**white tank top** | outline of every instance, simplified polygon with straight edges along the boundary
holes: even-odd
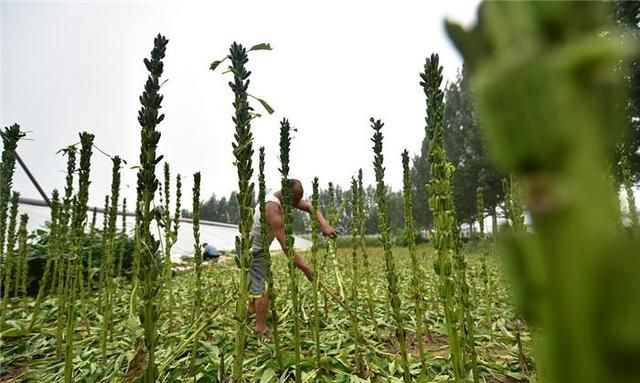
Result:
[[[258,204],[254,210],[254,220],[253,225],[251,230],[252,250],[253,252],[263,250],[263,246],[269,248],[274,239],[274,236],[270,228],[267,228],[267,238],[263,239],[261,231],[261,216],[260,205]],[[273,194],[275,193],[271,193],[266,196],[265,200],[265,204],[269,202],[276,202],[281,208],[281,203],[279,199]]]

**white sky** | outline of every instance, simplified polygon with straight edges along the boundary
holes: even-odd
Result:
[[[172,165],[172,172],[183,174],[183,206],[191,206],[192,173],[203,171],[202,197],[227,195],[238,186],[230,144],[233,138],[232,93],[228,86],[229,74],[209,71],[209,63],[226,55],[231,42],[236,41],[248,46],[267,41],[275,50],[252,52],[248,66],[252,72],[249,93],[265,98],[277,112],[253,121],[256,177],[258,146],[266,146],[268,188],[278,185],[278,145],[279,121],[286,116],[298,131],[292,144],[291,175],[301,179],[310,193],[310,180],[317,175],[324,187],[329,180],[346,187],[359,167],[365,168],[365,183],[373,182],[369,116],[384,120],[384,152],[388,183],[397,190],[401,185],[401,150],[417,153],[424,135],[425,98],[418,83],[425,57],[437,51],[445,68],[445,79],[453,80],[462,60],[446,37],[443,21],[447,17],[469,24],[474,18],[478,0],[463,1],[341,1],[305,2],[295,1],[136,3],[112,2],[17,3],[4,1],[0,9],[1,30],[0,47],[1,58],[0,116],[2,128],[18,121],[32,140],[20,142],[19,153],[48,193],[64,186],[65,159],[56,151],[78,140],[78,132],[85,130],[96,134],[96,145],[109,153],[121,155],[132,166],[138,163],[140,127],[137,122],[138,101],[147,75],[142,59],[149,56],[154,36],[159,32],[169,37],[164,78],[169,80],[163,87],[165,121],[158,126],[162,134],[159,150]],[[90,204],[101,206],[111,183],[111,160],[94,151]],[[18,168],[15,187],[27,197],[39,197],[22,171]],[[135,170],[124,171],[125,195],[131,204],[135,197]],[[257,111],[263,112],[257,102],[252,103]]]

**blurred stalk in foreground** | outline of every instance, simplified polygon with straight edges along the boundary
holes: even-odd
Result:
[[[613,156],[625,114],[620,111],[623,100],[621,72],[614,70],[622,61],[638,52],[637,41],[617,39],[619,32],[607,24],[608,3],[604,2],[485,2],[481,6],[477,25],[467,32],[455,24],[448,24],[448,32],[461,52],[470,72],[491,155],[500,169],[521,179],[524,201],[532,220],[532,232],[512,232],[502,241],[518,306],[528,321],[541,329],[542,336],[536,344],[539,366],[548,382],[621,383],[640,381],[640,260],[637,240],[621,234],[618,228],[613,185],[608,180],[607,165]]]

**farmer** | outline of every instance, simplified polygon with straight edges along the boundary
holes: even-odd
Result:
[[[204,260],[208,260],[211,259],[215,262],[217,262],[219,258],[220,254],[220,253],[216,247],[205,242],[202,246],[204,250],[203,251],[202,256]]]
[[[266,266],[264,252],[268,251],[273,239],[277,239],[284,253],[288,254],[286,246],[284,227],[284,220],[282,204],[285,203],[281,189],[266,197],[265,201],[266,221],[268,229],[267,238],[262,238],[261,234],[260,211],[259,206],[255,208],[254,223],[251,231],[252,245],[252,254],[253,260],[248,272],[251,298],[248,307],[249,312],[256,315],[256,324],[255,329],[256,333],[267,338],[271,338],[271,332],[267,327],[266,323],[269,301],[265,288]],[[312,214],[312,204],[308,201],[302,200],[304,190],[300,181],[296,179],[289,179],[289,185],[291,192],[291,199],[288,203],[300,210]],[[323,235],[333,238],[337,236],[336,230],[328,224],[323,215],[318,211],[315,216]],[[310,266],[306,264],[299,254],[295,254],[294,260],[296,265],[311,282],[313,275],[313,271]]]

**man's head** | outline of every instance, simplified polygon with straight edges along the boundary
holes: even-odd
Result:
[[[301,182],[297,179],[289,179],[288,181],[290,190],[291,192],[291,203],[295,206],[297,206],[302,199],[304,194],[304,190]]]
[[[202,244],[202,247],[205,248],[208,246],[208,242],[207,244],[206,242]]]

